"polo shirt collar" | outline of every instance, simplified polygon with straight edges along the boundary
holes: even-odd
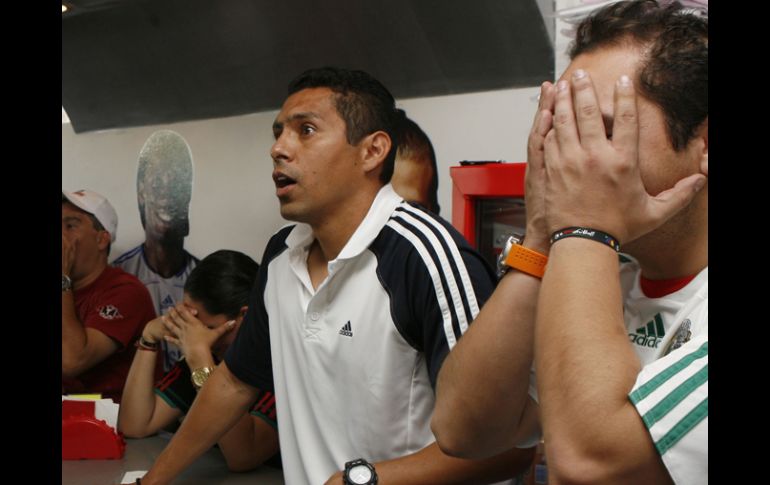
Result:
[[[389,219],[392,213],[403,199],[395,192],[390,184],[386,184],[379,191],[363,220],[341,251],[336,260],[350,259],[357,256],[367,249],[380,232]],[[298,222],[286,239],[286,244],[289,249],[309,246],[314,240],[312,229],[308,224]]]

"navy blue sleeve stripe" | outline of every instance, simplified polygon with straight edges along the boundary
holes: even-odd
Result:
[[[445,321],[448,316],[454,338],[459,339],[462,335],[462,330],[460,326],[460,315],[463,309],[455,307],[455,301],[451,300],[452,293],[449,286],[454,283],[449,281],[448,277],[456,277],[454,271],[445,272],[441,270],[442,258],[446,261],[446,249],[434,238],[429,238],[427,232],[415,227],[412,223],[418,221],[402,219],[395,219],[391,222],[403,228],[407,232],[400,235],[416,249],[426,267],[430,280],[430,285],[436,295],[442,317]],[[443,304],[439,295],[443,295],[445,304]]]
[[[447,276],[450,292],[453,298],[454,309],[458,316],[460,328],[460,335],[467,330],[467,326],[473,319],[478,312],[478,305],[475,298],[475,294],[464,262],[455,241],[441,224],[424,212],[411,206],[404,204],[409,212],[397,209],[395,214],[401,221],[409,221],[415,231],[429,239],[428,247],[444,250],[441,254],[436,254],[439,259],[434,260],[439,268],[443,269],[442,275]],[[471,305],[475,305],[477,311],[472,310]],[[429,238],[432,233],[433,238]]]
[[[480,310],[473,285],[467,267],[458,247],[457,243],[447,229],[437,219],[426,212],[418,209],[408,204],[403,204],[396,210],[400,212],[408,212],[426,224],[438,237],[444,247],[448,250],[452,257],[450,259],[453,263],[453,267],[457,269],[461,285],[460,292],[465,297],[463,300],[467,306],[466,310],[468,322],[471,322],[478,314]],[[467,326],[462,328],[463,332],[467,331]]]
[[[462,300],[465,312],[465,319],[466,325],[460,327],[463,334],[467,329],[467,324],[473,321],[480,311],[478,301],[472,281],[465,262],[460,252],[457,242],[452,236],[440,220],[423,210],[416,208],[411,205],[404,203],[396,210],[402,213],[407,211],[412,215],[426,224],[426,227],[434,232],[444,248],[452,257],[450,259],[454,273],[455,281],[461,282],[460,292],[464,297]]]
[[[388,223],[390,227],[411,242],[427,266],[432,279],[444,321],[444,328],[449,348],[453,347],[457,339],[467,330],[469,322],[478,314],[478,304],[468,271],[455,241],[444,227],[429,216],[424,216],[421,210],[402,204]],[[459,334],[452,326],[453,315],[458,320]],[[435,251],[430,251],[427,247],[433,247]]]

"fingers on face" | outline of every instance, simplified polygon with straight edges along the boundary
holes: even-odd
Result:
[[[632,150],[635,154],[638,141],[638,121],[637,112],[636,95],[632,81],[627,75],[623,75],[618,80],[615,86],[614,97],[613,146],[617,148],[621,148],[625,150]]]
[[[573,101],[577,128],[581,144],[587,148],[606,143],[606,133],[595,89],[590,77],[586,71],[579,69],[573,73],[572,78]]]
[[[552,123],[552,112],[554,108],[555,86],[549,82],[544,82],[541,86],[539,98],[538,109],[534,119],[531,131],[531,136],[537,136],[541,141],[551,127]]]
[[[573,107],[569,82],[565,80],[562,80],[557,83],[555,97],[553,124],[553,129],[555,132],[556,140],[560,146],[565,147],[572,145],[579,145],[579,140]]]

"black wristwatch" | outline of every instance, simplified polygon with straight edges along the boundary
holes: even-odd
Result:
[[[378,478],[374,466],[362,458],[360,458],[355,460],[345,463],[345,469],[343,475],[343,483],[346,485],[376,485],[378,482]]]

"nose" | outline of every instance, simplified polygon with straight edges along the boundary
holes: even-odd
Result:
[[[277,137],[270,150],[270,155],[275,164],[280,162],[289,160],[289,156],[288,145],[285,132]]]

